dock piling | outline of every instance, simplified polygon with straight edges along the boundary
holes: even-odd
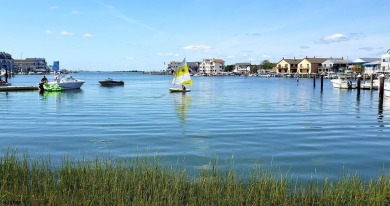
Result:
[[[361,83],[361,75],[358,75],[357,78],[357,95],[360,95]]]
[[[384,76],[382,73],[379,78],[379,98],[380,104],[383,103],[384,91]]]

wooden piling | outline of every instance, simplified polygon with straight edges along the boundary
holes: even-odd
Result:
[[[315,88],[316,84],[316,77],[317,76],[313,75],[313,88]]]
[[[379,78],[379,99],[380,103],[382,102],[383,104],[384,92],[384,76],[382,73]]]
[[[321,75],[321,86],[320,89],[322,93],[323,90],[323,76],[325,75]]]
[[[360,95],[361,83],[361,75],[358,75],[357,78],[357,94]]]
[[[370,90],[373,90],[373,86],[374,74],[371,74],[370,77]]]

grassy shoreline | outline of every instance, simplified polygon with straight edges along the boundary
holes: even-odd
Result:
[[[204,170],[191,179],[186,172],[160,166],[158,158],[137,158],[128,162],[115,162],[108,159],[97,159],[93,161],[79,160],[71,160],[65,157],[59,167],[53,167],[49,157],[32,159],[25,153],[21,158],[16,151],[7,150],[0,160],[0,205],[390,205],[390,174],[384,174],[375,179],[364,180],[357,174],[350,175],[346,174],[337,180],[331,181],[326,178],[322,180],[313,180],[303,183],[297,179],[292,180],[287,176],[260,169],[254,169],[249,180],[244,181],[237,176],[233,170],[219,170],[216,166],[209,170]]]

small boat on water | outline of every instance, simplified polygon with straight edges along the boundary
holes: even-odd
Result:
[[[383,90],[384,93],[385,98],[386,97],[390,97],[390,79],[389,79],[385,81],[384,84],[384,89],[383,87],[384,91]]]
[[[342,76],[338,76],[338,78],[329,80],[331,81],[334,88],[345,89],[355,89],[357,88],[357,84],[356,82],[352,82],[352,80],[345,78],[347,77]]]
[[[41,83],[43,88],[42,90],[41,85],[40,86],[41,91],[55,92],[59,92],[64,90],[58,83],[56,84]]]
[[[186,60],[184,57],[184,59],[180,66],[175,72],[172,82],[173,85],[182,85],[182,87],[174,88],[169,88],[169,90],[171,93],[176,92],[190,92],[191,90],[186,88],[184,85],[192,85],[192,82],[187,64],[186,65]]]
[[[370,81],[366,82],[361,83],[361,89],[365,90],[369,90],[371,89],[371,85]],[[372,89],[374,90],[378,90],[379,84],[379,80],[375,79],[374,81],[373,79]]]
[[[110,78],[106,78],[108,79],[98,81],[101,85],[102,86],[122,86],[124,85],[124,81],[121,80],[117,81],[119,80],[114,80]]]
[[[50,82],[47,83],[52,86],[53,86],[57,84],[64,90],[75,89],[80,89],[81,87],[85,82],[85,81],[80,79],[74,78],[71,76],[66,75],[61,77],[59,74],[56,78],[57,78],[57,80]]]

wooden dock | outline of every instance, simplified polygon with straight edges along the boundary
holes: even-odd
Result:
[[[39,87],[37,86],[0,86],[0,92],[17,91],[26,91],[39,90]]]

